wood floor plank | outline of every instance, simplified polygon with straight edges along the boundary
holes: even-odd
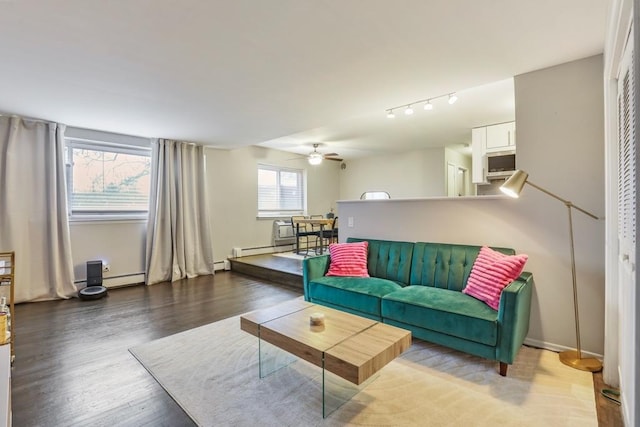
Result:
[[[81,301],[77,299],[21,304],[15,306],[16,358],[12,371],[12,405],[14,426],[193,426],[193,422],[127,350],[131,347],[232,316],[297,297],[302,293],[294,289],[228,272],[221,272],[216,275],[151,286],[139,286],[110,290],[108,297],[94,301]]]
[[[594,385],[594,389],[599,426],[604,427],[624,427],[620,405],[617,404],[604,397],[601,392],[604,389],[611,389],[613,388],[604,383],[602,372],[593,373]]]

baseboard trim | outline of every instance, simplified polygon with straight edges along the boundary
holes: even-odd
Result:
[[[145,273],[135,273],[133,274],[127,274],[115,277],[103,277],[103,281],[102,286],[109,288],[115,288],[136,285],[145,283]],[[225,261],[214,261],[214,271],[221,271],[225,270]],[[73,283],[77,286],[86,286],[86,280],[78,280]]]
[[[271,253],[276,253],[292,251],[296,245],[290,244],[288,245],[269,246],[250,248],[241,248],[241,252],[242,256],[241,257],[247,256],[268,254]]]
[[[140,284],[145,282],[145,273],[138,273],[140,274],[129,275],[111,278],[103,278],[103,286],[107,288],[115,288],[128,286]]]
[[[539,340],[528,338],[524,339],[524,344],[533,347],[540,348],[556,352],[560,352],[568,350],[576,350],[573,348],[557,344]],[[585,356],[602,360],[604,355],[585,351],[587,350],[581,350],[582,354]]]

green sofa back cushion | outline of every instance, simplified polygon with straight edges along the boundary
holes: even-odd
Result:
[[[368,243],[367,267],[370,276],[380,278],[391,280],[403,286],[409,285],[409,283],[414,246],[413,242],[390,241],[355,238],[349,237],[347,243],[367,241]]]
[[[417,242],[414,246],[411,269],[410,285],[418,285],[429,286],[457,291],[461,291],[466,284],[472,268],[480,250],[481,246]],[[508,248],[495,248],[491,248],[507,255],[515,255],[515,250]]]

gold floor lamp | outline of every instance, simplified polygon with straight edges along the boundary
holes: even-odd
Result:
[[[592,358],[583,358],[581,351],[579,322],[578,301],[574,247],[572,219],[572,207],[579,211],[594,219],[598,219],[597,216],[575,205],[570,201],[564,199],[528,181],[528,173],[518,169],[500,188],[503,193],[511,197],[517,198],[526,183],[548,195],[564,203],[567,208],[569,220],[569,230],[570,242],[574,308],[577,348],[576,352],[571,350],[560,352],[559,357],[561,362],[567,365],[580,370],[592,372],[599,372],[602,368],[602,364],[598,359]]]

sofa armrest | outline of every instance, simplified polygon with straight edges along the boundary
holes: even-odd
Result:
[[[330,258],[328,254],[304,259],[302,264],[303,270],[303,281],[304,297],[306,301],[309,301],[309,282],[317,278],[324,276],[328,270],[330,262]]]
[[[534,284],[533,275],[528,272],[523,272],[520,277],[504,288],[500,301],[498,313],[499,333],[499,338],[496,355],[497,360],[509,364],[513,362],[528,332],[530,316],[532,293]]]

